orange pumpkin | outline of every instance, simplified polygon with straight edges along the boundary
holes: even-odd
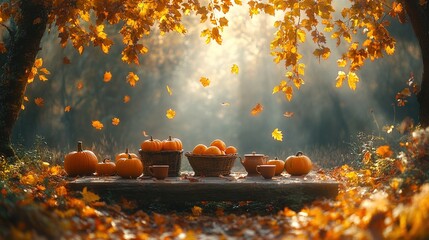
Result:
[[[143,165],[140,159],[138,158],[132,157],[129,153],[127,158],[120,158],[116,163],[116,169],[117,175],[118,175],[124,178],[136,178],[140,176],[143,172]]]
[[[237,149],[233,146],[228,146],[225,150],[225,154],[235,154],[237,153]]]
[[[206,155],[222,155],[222,151],[217,147],[215,146],[211,146],[209,147],[205,150],[203,154]]]
[[[181,151],[183,147],[181,140],[177,138],[172,138],[170,135],[169,138],[163,141],[162,144],[162,150],[169,151]]]
[[[161,141],[157,139],[153,139],[152,135],[151,137],[150,135],[150,139],[146,140],[141,143],[141,150],[144,151],[153,152],[157,152],[162,150],[162,143]]]
[[[88,150],[82,150],[82,141],[79,141],[77,147],[77,151],[70,152],[65,156],[64,163],[64,168],[66,172],[69,176],[77,176],[92,175],[96,171],[96,167],[98,163],[97,157],[92,151]]]
[[[299,150],[296,155],[288,157],[285,162],[285,169],[287,173],[294,176],[298,176],[307,174],[311,171],[312,167],[312,163],[309,157],[308,157],[301,152]]]
[[[121,158],[126,158],[128,157],[128,153],[129,154],[133,157],[138,158],[138,156],[137,155],[133,153],[129,153],[129,150],[127,147],[124,153],[120,153],[116,155],[115,159],[116,161],[120,159]]]
[[[212,141],[210,145],[211,146],[215,146],[222,151],[225,151],[226,149],[226,145],[224,141],[223,143],[223,141],[219,139],[216,139]]]
[[[198,155],[203,155],[206,150],[207,150],[207,146],[203,144],[199,144],[195,146],[192,152],[193,154]]]
[[[281,174],[284,170],[285,162],[281,160],[276,157],[275,159],[268,160],[267,163],[269,165],[275,165],[276,167],[275,171],[275,175],[277,175],[277,176]]]
[[[115,175],[116,171],[116,164],[110,161],[110,159],[104,159],[103,162],[97,164],[96,171],[97,175],[100,176],[110,176]]]

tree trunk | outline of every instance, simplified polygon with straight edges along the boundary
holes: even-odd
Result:
[[[1,62],[0,91],[0,156],[11,157],[15,157],[15,153],[11,146],[11,136],[13,127],[17,119],[20,110],[27,84],[28,75],[34,63],[36,56],[40,49],[40,45],[41,39],[45,31],[48,18],[48,9],[43,5],[43,1],[31,0],[23,0],[19,2],[21,17],[17,20],[15,29],[8,28],[10,35],[7,44],[7,56],[5,62]]]
[[[423,72],[421,85],[421,89],[417,96],[420,105],[419,120],[422,127],[429,127],[429,7],[427,2],[424,6],[420,5],[419,0],[404,0],[405,7],[414,31],[420,45],[423,62]]]

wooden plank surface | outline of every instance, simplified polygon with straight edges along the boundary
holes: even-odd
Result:
[[[270,202],[279,201],[289,205],[301,205],[322,198],[335,198],[338,193],[338,182],[312,172],[304,177],[293,177],[287,174],[267,180],[259,176],[247,176],[243,173],[234,173],[227,177],[214,177],[192,178],[190,173],[183,173],[181,177],[170,177],[164,180],[157,180],[152,178],[144,177],[137,179],[123,179],[117,176],[107,177],[86,177],[71,179],[67,185],[68,189],[81,191],[85,186],[89,190],[102,195],[106,195],[110,197],[122,197],[147,202],[158,202],[179,204],[182,203],[196,201],[255,201]]]

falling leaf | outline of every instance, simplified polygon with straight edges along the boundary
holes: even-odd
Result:
[[[193,206],[192,210],[192,214],[195,216],[200,216],[202,213],[202,208],[198,206]]]
[[[285,116],[283,117],[290,118],[294,116],[294,112],[286,112],[282,115]]]
[[[69,105],[65,107],[64,110],[66,112],[70,112],[71,108],[71,106]]]
[[[45,75],[39,75],[39,80],[42,81],[47,81],[48,80]]]
[[[106,82],[110,82],[112,77],[112,75],[110,71],[106,71],[104,74],[103,81]]]
[[[263,111],[263,105],[259,103],[258,103],[252,108],[251,113],[254,117],[255,116],[259,114]]]
[[[384,158],[389,158],[393,155],[393,151],[391,150],[389,145],[382,145],[384,146],[379,146],[376,150],[376,154],[381,157]]]
[[[96,194],[90,191],[87,191],[87,187],[84,187],[82,193],[83,201],[87,202],[85,203],[90,203],[95,202],[101,199],[100,198],[97,194]]]
[[[281,131],[277,128],[273,130],[272,135],[273,138],[278,141],[282,141],[283,137],[282,131]]]
[[[167,91],[170,96],[172,95],[172,91],[168,85],[166,87]]]
[[[39,97],[38,98],[34,98],[36,99],[34,100],[36,105],[39,107],[43,107],[44,105],[44,99]]]
[[[230,106],[230,103],[228,102],[222,102],[221,105],[224,106]]]
[[[68,57],[64,57],[63,60],[63,64],[70,64],[71,62],[69,58]]]
[[[133,72],[129,72],[128,76],[127,77],[127,82],[133,87],[135,86],[137,81],[139,81],[139,77],[135,74]]]
[[[200,79],[200,83],[201,83],[203,87],[206,87],[210,85],[210,80],[209,79],[205,77],[201,77]]]
[[[92,125],[95,129],[99,130],[103,129],[104,125],[99,121],[98,120],[94,120],[93,122],[92,120]]]
[[[239,68],[237,64],[233,64],[231,68],[231,73],[236,74],[240,73],[239,72]]]
[[[112,119],[112,125],[116,126],[119,125],[120,121],[120,119],[115,117],[115,118]]]
[[[77,83],[76,88],[79,90],[83,89],[83,83],[84,82],[80,81],[78,82]]]
[[[149,137],[149,133],[148,135],[146,131],[142,131],[142,135],[145,137]]]
[[[43,65],[43,59],[41,58],[39,58],[35,60],[34,67],[39,68]]]
[[[130,100],[131,99],[130,96],[126,95],[125,95],[123,99],[124,104],[125,103],[128,103]]]
[[[173,119],[175,117],[176,113],[173,109],[172,110],[171,108],[167,110],[166,113],[166,117],[169,119]]]

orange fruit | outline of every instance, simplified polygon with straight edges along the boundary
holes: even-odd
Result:
[[[226,145],[224,141],[223,143],[223,141],[219,139],[216,139],[212,141],[210,145],[210,146],[214,146],[218,147],[221,151],[225,151],[226,149]]]
[[[236,154],[237,153],[237,149],[233,146],[228,146],[225,151],[226,154]]]
[[[220,149],[218,147],[214,146],[211,146],[209,147],[205,150],[204,155],[221,155],[222,153]]]
[[[276,157],[275,159],[269,160],[267,162],[268,165],[273,165],[277,166],[275,168],[275,175],[279,175],[283,172],[285,164],[285,162],[281,160],[280,160]]]
[[[195,146],[192,152],[193,154],[200,155],[205,154],[203,153],[207,150],[207,146],[203,144],[199,144]]]

